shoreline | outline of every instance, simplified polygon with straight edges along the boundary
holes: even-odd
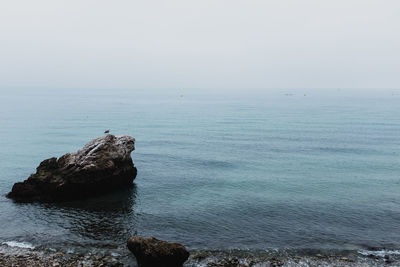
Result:
[[[310,250],[301,252],[295,250],[288,252],[276,250],[265,251],[259,250],[255,251],[243,250],[191,250],[189,260],[183,265],[186,267],[225,267],[236,266],[241,267],[282,266],[335,266],[339,267],[350,266],[400,266],[400,253],[392,253],[382,254],[381,251],[360,253],[356,251],[326,251]],[[133,254],[121,255],[117,253],[90,251],[83,253],[68,251],[59,251],[52,249],[15,247],[2,244],[0,247],[0,266],[32,266],[45,267],[78,266],[82,267],[97,266],[137,266],[135,258]]]
[[[0,247],[0,266],[24,266],[28,267],[32,266],[39,267],[61,267],[65,266],[69,267],[76,266],[84,267],[95,266],[113,266],[115,267],[120,266],[135,266],[121,260],[121,255],[115,253],[103,252],[105,253],[99,252],[94,253],[90,252],[86,253],[81,253],[69,251],[64,251],[52,249],[14,247],[2,244]]]

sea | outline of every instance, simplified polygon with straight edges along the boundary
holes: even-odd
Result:
[[[126,247],[126,239],[135,234],[184,244],[191,251],[266,251],[351,251],[362,254],[400,254],[400,89],[304,89],[226,90],[162,89],[156,90],[104,89],[16,89],[1,89],[0,99],[0,245],[74,251],[109,251],[127,258],[132,256]],[[61,203],[16,203],[5,197],[15,182],[25,180],[36,168],[42,160],[76,151],[92,139],[102,136],[108,128],[111,134],[127,134],[136,137],[136,149],[131,155],[139,173],[131,187],[95,198]]]

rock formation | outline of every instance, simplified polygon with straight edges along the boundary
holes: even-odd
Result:
[[[128,239],[127,244],[128,248],[135,256],[139,267],[181,267],[188,258],[189,257],[189,253],[184,246],[178,243],[169,243],[165,241],[159,240],[155,238],[146,238],[135,236]]]
[[[137,174],[137,170],[134,165],[130,154],[135,148],[135,140],[132,136],[122,135],[117,136],[111,135],[107,135],[95,139],[86,144],[83,148],[74,153],[67,153],[58,159],[53,157],[42,161],[38,167],[35,174],[31,174],[29,178],[22,182],[15,183],[11,192],[6,196],[17,201],[30,201],[51,202],[78,199],[111,191],[115,189],[131,185]]]

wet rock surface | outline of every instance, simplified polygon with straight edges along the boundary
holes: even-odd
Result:
[[[6,197],[22,202],[30,202],[34,201],[45,202],[55,202],[59,201],[79,199],[100,194],[131,185],[137,174],[137,170],[134,165],[130,154],[135,148],[135,138],[125,135],[106,135],[95,139],[86,144],[83,148],[74,153],[68,153],[58,158],[53,157],[42,161],[37,168],[36,173],[30,175],[28,179],[22,182],[15,183],[10,193]]]
[[[8,266],[31,267],[73,267],[109,267],[130,266],[123,263],[119,256],[113,256],[112,254],[96,253],[88,253],[84,254],[80,253],[69,253],[60,251],[54,252],[43,250],[25,250],[10,248],[6,248],[2,247],[0,254],[0,266]]]
[[[362,267],[371,266],[377,267],[380,266],[400,266],[400,255],[396,256],[384,256],[372,258],[355,252],[351,252],[344,255],[334,253],[332,254],[325,254],[295,255],[271,255],[270,253],[243,251],[191,251],[191,256],[185,266],[198,267],[196,266],[217,267],[276,267],[319,266],[353,267],[364,266]],[[390,262],[386,261],[390,257]]]
[[[182,266],[184,262],[188,259],[189,253],[184,246],[178,243],[171,243],[153,238],[146,238],[135,236],[128,239],[127,244],[130,251],[135,255],[137,262],[140,267],[151,267],[155,266],[162,267],[178,267]]]
[[[356,252],[342,255],[338,254],[300,255],[267,255],[256,252],[230,251],[191,251],[190,258],[182,265],[186,267],[267,267],[275,266],[292,267],[305,266],[326,266],[347,267],[372,266],[376,267],[387,266],[400,266],[400,255],[393,255],[377,256],[373,257],[362,255]],[[91,250],[84,252],[72,251],[68,248],[61,250],[48,249],[44,248],[26,249],[16,248],[0,245],[0,266],[23,266],[54,267],[61,266],[74,267],[122,266],[137,267],[136,261],[134,257],[128,250],[120,251],[121,254],[105,250],[100,251],[96,250]],[[155,267],[165,265],[152,265]],[[390,263],[386,260],[390,258]]]

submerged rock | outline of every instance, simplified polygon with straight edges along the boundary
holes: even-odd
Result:
[[[35,174],[31,174],[29,178],[22,182],[15,183],[11,192],[6,196],[17,201],[32,201],[51,202],[78,199],[111,191],[117,188],[125,187],[131,185],[137,174],[137,170],[134,165],[130,154],[135,148],[135,140],[132,136],[122,135],[117,136],[111,135],[107,135],[95,139],[86,144],[83,148],[74,153],[67,153],[58,159],[54,157],[42,161],[38,167]]]
[[[146,238],[135,236],[128,239],[127,244],[130,251],[135,255],[137,262],[140,267],[178,267],[182,266],[184,262],[188,259],[189,253],[184,246],[178,243],[171,243],[153,238]]]

